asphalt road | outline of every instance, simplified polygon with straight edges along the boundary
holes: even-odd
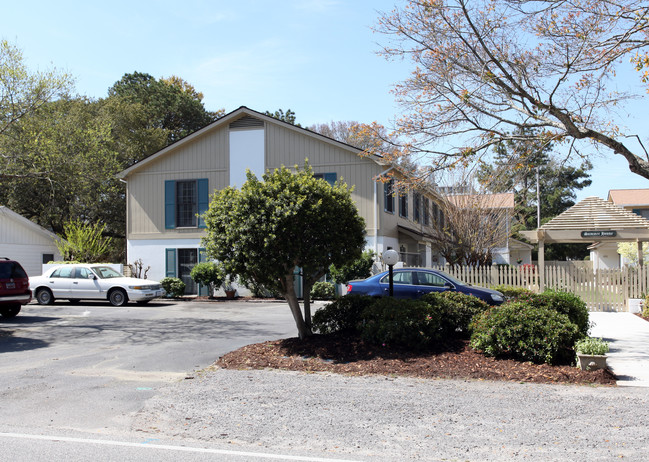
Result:
[[[48,446],[53,443],[46,439],[35,439],[34,435],[73,438],[64,444],[58,439],[54,447],[68,448],[80,445],[89,450],[83,441],[88,438],[133,443],[134,447],[115,445],[100,445],[101,450],[95,452],[108,457],[95,460],[125,460],[129,458],[107,456],[112,451],[134,451],[142,441],[131,429],[131,419],[158,390],[173,383],[191,380],[223,354],[244,345],[261,341],[295,336],[296,329],[288,307],[283,303],[220,302],[216,303],[154,301],[145,306],[130,304],[119,309],[100,302],[75,305],[59,302],[52,306],[27,305],[15,319],[0,321],[0,439],[3,449],[0,460],[53,460]],[[13,446],[21,457],[9,459],[8,452]],[[143,458],[134,456],[132,460],[148,460],[149,455]],[[58,455],[71,461],[64,453]],[[74,454],[85,454],[77,449]],[[155,460],[165,460],[157,455]]]

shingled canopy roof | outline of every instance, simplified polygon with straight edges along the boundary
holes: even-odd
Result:
[[[542,240],[546,243],[590,243],[598,241],[649,241],[649,220],[598,197],[588,197],[551,220],[536,230],[523,232],[526,238],[533,242]]]

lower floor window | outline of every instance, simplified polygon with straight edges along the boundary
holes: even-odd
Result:
[[[185,295],[207,295],[207,288],[200,286],[194,282],[191,276],[191,271],[199,261],[205,261],[204,249],[188,248],[180,248],[176,249],[166,249],[166,276],[179,278],[185,283]]]
[[[178,249],[178,270],[177,277],[181,279],[185,284],[185,294],[197,294],[196,284],[192,279],[190,275],[193,268],[198,262],[198,253],[197,249]]]

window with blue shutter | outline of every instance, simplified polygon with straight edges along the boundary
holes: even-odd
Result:
[[[194,227],[205,228],[204,220],[200,216],[208,210],[209,204],[209,183],[208,179],[190,180],[169,180],[165,181],[165,229],[186,228],[190,228]]]
[[[176,182],[173,180],[165,181],[165,229],[172,229],[176,228],[176,218],[175,214],[176,204]]]
[[[209,196],[208,179],[197,179],[198,205],[198,228],[205,228],[206,226],[204,220],[202,216],[208,210],[209,204]]]

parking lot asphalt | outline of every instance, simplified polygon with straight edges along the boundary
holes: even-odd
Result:
[[[50,306],[27,305],[16,318],[0,321],[0,428],[7,430],[66,431],[120,433],[129,426],[125,422],[161,387],[177,381],[190,380],[200,370],[209,366],[224,353],[248,344],[273,339],[296,336],[295,324],[286,304],[268,303],[174,303],[164,301],[141,306],[133,304],[118,308],[99,302],[72,305],[62,301]]]

